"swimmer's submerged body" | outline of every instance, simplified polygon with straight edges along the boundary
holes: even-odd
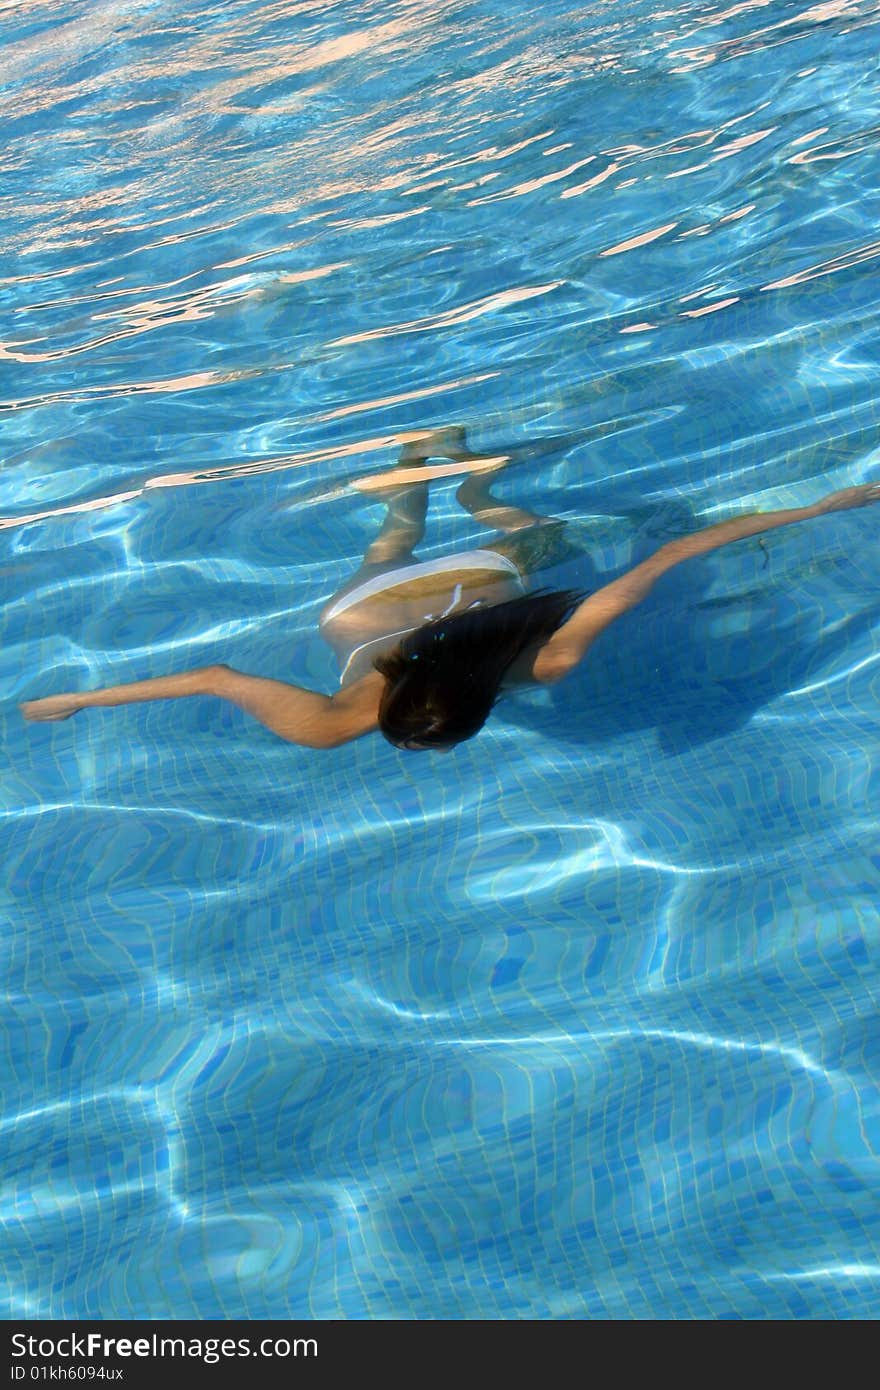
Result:
[[[331,696],[217,665],[118,686],[27,701],[20,706],[26,719],[37,721],[63,720],[83,709],[208,694],[230,701],[287,741],[313,748],[334,748],[377,730],[401,748],[441,750],[469,738],[480,729],[502,690],[514,685],[556,683],[579,664],[595,640],[614,620],[637,605],[667,571],[686,560],[779,527],[880,501],[880,482],[847,488],[806,507],[738,516],[664,545],[646,560],[587,598],[575,591],[528,591],[527,577],[557,555],[563,525],[499,501],[488,488],[489,476],[507,460],[483,458],[468,451],[462,429],[428,433],[405,447],[400,459],[407,481],[382,493],[387,516],[358,573],[328,602],[321,615],[320,632],[336,652],[341,674],[339,690]],[[481,524],[503,534],[485,547],[433,561],[419,561],[413,553],[423,534],[428,502],[428,482],[410,481],[429,457],[443,457],[474,469],[458,489],[457,500]]]

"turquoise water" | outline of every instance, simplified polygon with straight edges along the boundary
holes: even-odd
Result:
[[[2,343],[0,347],[3,744],[2,1310],[7,1317],[810,1318],[874,1316],[880,1307],[877,902],[878,514],[840,513],[690,562],[598,642],[583,669],[559,686],[506,699],[480,736],[448,757],[400,753],[376,737],[323,754],[286,745],[235,710],[205,699],[87,712],[58,725],[25,726],[16,699],[172,672],[215,660],[330,691],[336,673],[316,630],[320,607],[357,565],[382,509],[351,483],[391,467],[407,431],[463,422],[473,448],[513,455],[498,494],[567,521],[577,549],[550,581],[592,589],[670,537],[745,509],[810,503],[831,489],[878,476],[880,6],[867,0],[671,4],[320,3],[48,0],[2,9]],[[436,484],[424,555],[480,543],[447,484]]]

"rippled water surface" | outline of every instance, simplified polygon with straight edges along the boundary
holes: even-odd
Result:
[[[320,606],[350,574],[382,517],[377,498],[351,484],[389,469],[409,431],[464,423],[474,449],[512,454],[498,493],[568,522],[573,554],[549,580],[592,589],[668,538],[736,511],[803,503],[878,473],[880,5],[868,0],[567,4],[225,0],[24,0],[0,8],[4,156],[0,186],[0,330],[3,817],[2,1263],[7,1317],[845,1317],[877,1314],[880,1036],[876,1022],[879,517],[870,510],[837,514],[690,562],[596,644],[585,667],[562,685],[505,700],[481,735],[446,758],[400,753],[376,736],[324,754],[283,744],[237,711],[208,698],[88,712],[60,725],[25,726],[16,699],[224,662],[331,691],[335,668],[316,631]],[[485,539],[437,483],[425,555]]]

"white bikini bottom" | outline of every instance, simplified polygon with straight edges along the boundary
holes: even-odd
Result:
[[[346,592],[321,614],[321,628],[363,600],[424,577],[446,573],[458,576],[469,571],[493,571],[516,578],[523,593],[520,571],[512,561],[494,551],[486,550],[475,550],[391,569],[375,575]],[[421,625],[456,612],[461,599],[463,585],[459,579],[450,586],[447,605],[438,613],[426,613],[420,622],[398,631],[391,631],[356,646],[349,652],[341,671],[340,683],[344,685],[356,658],[373,646],[388,645],[390,639],[404,637]],[[478,599],[465,607],[473,606],[483,601]]]

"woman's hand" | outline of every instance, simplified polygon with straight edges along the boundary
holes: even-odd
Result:
[[[22,702],[19,707],[24,718],[33,722],[42,722],[59,721],[69,718],[83,707],[82,700],[76,695],[68,694],[48,697]]]
[[[831,494],[818,503],[816,509],[819,514],[858,508],[880,501],[880,482],[874,482],[844,489]]]

